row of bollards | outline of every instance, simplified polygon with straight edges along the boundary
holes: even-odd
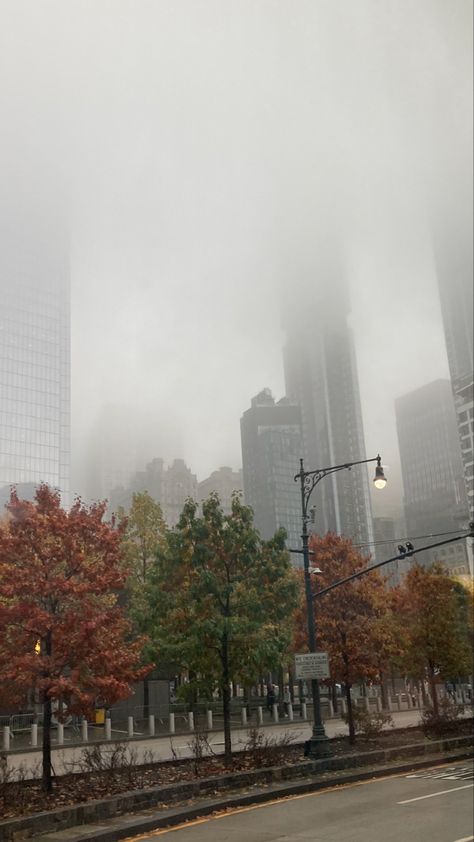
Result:
[[[389,711],[398,711],[420,707],[421,699],[416,695],[405,694],[405,700],[398,693],[395,697],[389,696],[387,700]],[[12,734],[10,726],[6,725],[2,730],[2,743],[3,751],[10,752]],[[82,719],[80,725],[80,741],[86,743],[89,739],[89,728],[87,719]],[[57,722],[56,731],[56,741],[58,745],[64,745],[64,724]],[[127,735],[129,739],[137,735],[133,716],[129,716],[127,720]],[[34,722],[31,726],[31,747],[38,747],[38,724]],[[107,741],[112,740],[112,726],[111,719],[107,717],[104,724],[104,736]],[[147,736],[154,737],[156,733],[155,717],[152,713],[148,718],[148,731]],[[294,712],[292,703],[286,703],[285,708],[285,717],[290,722],[294,722]],[[278,704],[273,704],[270,709],[272,720],[276,725],[280,720]],[[194,713],[190,712],[186,715],[188,732],[193,732],[195,728]],[[262,726],[264,721],[264,709],[259,705],[256,709],[257,721],[257,727]],[[168,734],[173,735],[176,731],[175,714],[170,712]],[[206,713],[206,726],[209,731],[213,729],[213,711],[209,709]],[[248,725],[248,716],[246,707],[241,708],[241,725],[245,727]],[[301,718],[304,722],[307,718],[307,703],[301,702]],[[340,707],[343,715],[347,713],[346,699],[340,699]],[[377,697],[375,701],[375,708],[379,713],[382,709],[381,699]],[[329,700],[329,718],[334,717],[334,710],[331,700]],[[369,698],[365,698],[364,703],[368,712],[372,709]],[[458,703],[465,703],[465,698],[463,692],[457,699]]]

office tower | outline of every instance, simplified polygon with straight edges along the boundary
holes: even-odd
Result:
[[[222,467],[215,471],[207,478],[199,483],[198,488],[199,502],[205,500],[211,492],[216,492],[219,497],[223,510],[226,514],[230,514],[231,510],[232,496],[235,492],[242,492],[243,488],[242,470],[234,471],[229,467]]]
[[[301,408],[284,397],[276,403],[269,389],[264,389],[251,400],[251,408],[245,411],[241,419],[241,433],[244,495],[246,503],[253,508],[255,525],[265,540],[271,538],[279,527],[286,529],[288,538],[287,547],[299,549],[301,532],[301,506],[299,486],[293,479],[299,468],[299,460],[302,450]],[[294,560],[297,565],[302,561],[299,556]]]
[[[474,437],[473,318],[473,248],[472,225],[472,196],[461,190],[456,202],[438,221],[434,238],[436,268],[452,388],[455,402],[470,520],[474,520]]]
[[[292,290],[292,298],[287,303],[284,321],[287,338],[284,354],[285,379],[287,398],[301,406],[305,469],[310,470],[366,459],[356,360],[352,332],[348,324],[349,309],[349,294],[339,269],[323,271],[320,279],[307,278],[306,287]],[[367,545],[368,550],[373,540],[372,517],[367,468],[358,466],[350,471],[342,471],[325,479],[313,493],[312,502],[316,508],[315,528],[321,534],[332,531],[353,539],[354,543]]]
[[[439,379],[397,399],[395,403],[397,428],[404,490],[404,502],[407,537],[417,544],[431,542],[414,538],[433,534],[454,532],[466,524],[467,506],[455,411],[450,381]],[[465,541],[447,545],[425,553],[420,558],[420,562],[428,564],[436,560],[443,561],[454,573],[468,573]]]
[[[69,266],[68,243],[61,226],[55,223],[55,216],[13,207],[0,217],[0,487],[16,484],[21,495],[21,486],[45,482],[61,491],[63,503],[68,503],[70,452],[70,343]]]

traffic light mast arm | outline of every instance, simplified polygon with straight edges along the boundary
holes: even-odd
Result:
[[[366,574],[391,562],[408,558],[420,552],[462,540],[469,537],[474,538],[474,529],[472,529],[466,534],[448,539],[429,545],[418,548],[419,549],[408,550],[384,561],[376,563],[353,574],[313,593],[312,598],[315,599],[320,597],[332,590],[340,586],[358,578]]]

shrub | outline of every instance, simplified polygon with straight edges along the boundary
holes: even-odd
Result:
[[[366,741],[373,740],[377,738],[381,733],[385,726],[389,725],[393,727],[394,723],[391,715],[383,712],[370,712],[364,709],[353,707],[353,719],[356,733],[361,734]],[[348,720],[347,714],[343,714],[342,718],[347,724]]]

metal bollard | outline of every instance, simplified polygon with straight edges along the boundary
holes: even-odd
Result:
[[[38,744],[38,727],[37,723],[33,723],[31,726],[31,746],[35,748]]]
[[[105,719],[105,739],[107,740],[111,740],[112,736],[111,720],[110,716]]]
[[[81,738],[83,742],[87,742],[88,740],[88,723],[86,719],[82,719],[81,724]]]
[[[175,714],[170,712],[169,717],[169,733],[174,735],[175,731]]]
[[[302,702],[301,705],[301,716],[305,721],[307,718],[307,707],[306,702]]]
[[[242,725],[247,725],[247,710],[244,706],[241,710],[241,717]]]
[[[57,741],[59,745],[63,745],[64,743],[64,724],[60,722],[58,722],[57,727]]]
[[[288,715],[289,721],[293,721],[294,719],[294,715],[292,702],[288,703]]]
[[[149,715],[149,735],[151,736],[155,736],[155,717],[153,714]]]
[[[213,713],[211,709],[207,710],[207,726],[208,730],[212,730],[213,726]]]
[[[188,717],[188,721],[189,731],[194,731],[194,714],[193,712],[189,712]]]
[[[10,750],[10,729],[8,725],[7,725],[3,727],[3,750],[7,752]]]
[[[263,724],[263,708],[260,706],[258,706],[257,709],[257,723],[259,726]]]
[[[277,704],[273,704],[272,707],[272,714],[274,723],[278,723],[279,719],[278,706]]]
[[[134,736],[134,721],[133,716],[128,716],[128,737],[131,738]]]

